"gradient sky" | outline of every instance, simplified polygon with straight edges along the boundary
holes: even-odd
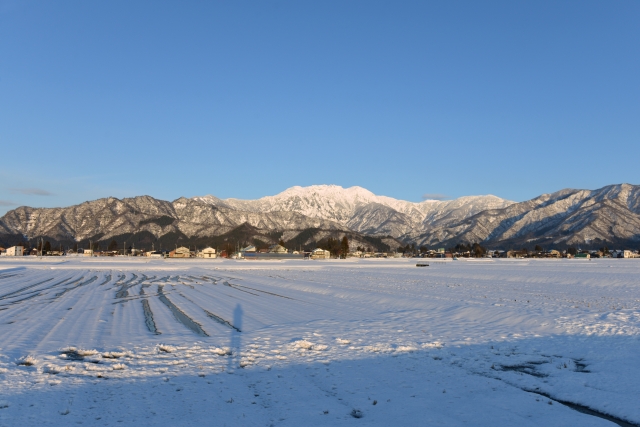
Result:
[[[159,1],[0,1],[0,214],[18,206],[64,206],[108,196],[123,197],[147,194],[164,200],[210,194],[220,197],[254,198],[275,194],[291,186],[318,184],[358,185],[383,195],[417,202],[430,193],[453,197],[486,193],[520,201],[568,187],[593,189],[615,183],[640,183],[640,1],[415,1],[216,1],[169,2]]]

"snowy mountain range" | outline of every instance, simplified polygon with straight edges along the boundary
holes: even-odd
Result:
[[[515,203],[500,209],[488,209],[457,222],[446,226],[438,226],[415,238],[417,243],[429,245],[438,242],[484,242],[490,245],[498,245],[514,247],[529,247],[538,243],[544,247],[588,246],[601,246],[608,243],[633,248],[640,246],[640,186],[627,184],[609,185],[596,190],[584,190],[566,189],[550,194],[545,194],[531,200],[520,203]]]
[[[172,202],[164,201],[147,196],[121,199],[105,198],[65,208],[40,208],[20,207],[9,212],[0,219],[0,243],[11,245],[12,241],[45,237],[59,243],[110,240],[136,242],[142,246],[158,240],[161,244],[218,242],[233,240],[272,242],[280,238],[301,245],[309,245],[328,237],[340,237],[346,234],[357,244],[394,246],[404,242],[433,247],[478,242],[490,246],[543,244],[561,246],[603,241],[612,242],[640,242],[640,187],[621,183],[596,190],[564,190],[520,203],[509,201],[492,195],[463,197],[449,201],[427,200],[417,203],[376,195],[361,187],[344,188],[334,185],[321,185],[290,188],[279,194],[254,200],[222,199],[210,195],[190,198],[180,198]]]
[[[361,187],[354,186],[346,189],[336,185],[316,185],[307,187],[292,187],[277,195],[264,197],[256,200],[220,199],[213,196],[196,197],[192,199],[220,208],[228,208],[238,211],[260,213],[295,212],[310,218],[321,219],[336,223],[351,230],[370,235],[389,235],[395,238],[403,238],[417,235],[437,225],[449,225],[485,210],[503,208],[514,203],[494,196],[471,196],[448,201],[428,200],[418,203],[410,202],[377,195]]]

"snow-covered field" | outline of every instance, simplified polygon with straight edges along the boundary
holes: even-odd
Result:
[[[640,425],[640,260],[539,260],[455,261],[417,269],[415,260],[270,261],[97,259],[68,258],[52,259],[0,258],[0,426],[84,425],[355,426],[425,425],[524,426],[615,426],[602,414],[609,414],[621,425]]]

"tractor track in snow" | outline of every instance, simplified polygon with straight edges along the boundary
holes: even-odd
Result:
[[[140,279],[137,283],[135,282],[139,277],[133,273],[133,276],[129,281],[122,284],[120,288],[115,295],[116,299],[123,299],[129,297],[128,289],[129,289],[149,279],[145,274],[141,275]]]
[[[212,313],[205,309],[203,309],[207,316],[219,323],[232,329],[233,329],[238,332],[242,332],[241,330],[228,321]]]
[[[64,289],[63,291],[56,294],[52,300],[54,300],[65,294],[67,292],[92,283],[98,279],[98,276],[93,276],[93,277],[85,282],[84,282],[72,287]]]
[[[150,307],[148,300],[146,298],[141,300],[145,319],[145,324],[150,332],[156,335],[162,334],[158,330],[154,320],[153,313]]]
[[[69,278],[62,281],[53,285],[37,290],[30,292],[32,295],[18,300],[14,300],[1,305],[0,307],[11,306],[17,303],[34,298],[41,295],[45,295],[45,292],[50,290],[58,286],[63,285],[73,284],[78,282],[84,279],[84,276],[72,282],[68,282],[73,278]],[[13,297],[20,296],[22,295],[13,295]]]
[[[24,291],[40,285],[54,279],[53,277],[50,278],[45,280],[25,287],[7,294],[0,296],[0,300],[2,300],[8,298],[17,294],[19,294]]]
[[[202,328],[202,326],[189,317],[172,302],[167,298],[163,291],[164,285],[158,285],[158,296],[161,302],[166,305],[173,314],[177,321],[181,323],[186,327],[198,335],[205,336],[209,336]]]

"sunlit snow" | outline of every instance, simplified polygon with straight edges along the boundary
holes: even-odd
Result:
[[[432,262],[428,268],[417,268],[412,260],[259,261],[48,258],[5,258],[0,259],[0,426],[95,425],[337,426],[341,425],[608,426],[607,413],[622,425],[640,424],[640,304],[640,260],[516,260]]]

